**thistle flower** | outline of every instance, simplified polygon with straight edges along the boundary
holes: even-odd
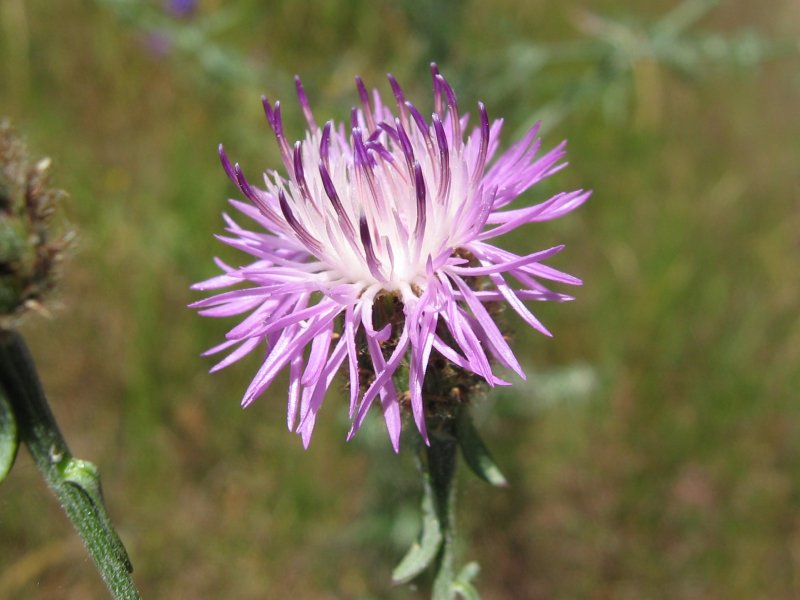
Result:
[[[360,78],[355,79],[361,107],[352,109],[349,126],[330,122],[318,126],[300,80],[296,78],[297,98],[309,127],[304,139],[290,146],[283,128],[280,103],[262,98],[266,118],[275,135],[287,176],[271,170],[265,173],[263,189],[250,183],[238,163],[232,165],[221,145],[219,151],[223,168],[248,202],[230,200],[233,206],[257,225],[259,230],[245,229],[225,213],[228,234],[218,239],[254,258],[251,263],[238,268],[216,260],[223,273],[192,287],[203,291],[237,287],[192,304],[202,315],[216,317],[248,314],[209,354],[230,351],[211,371],[226,367],[265,343],[267,356],[243,396],[244,407],[264,393],[284,366],[289,370],[287,425],[308,445],[325,393],[345,361],[349,375],[351,438],[377,399],[394,449],[398,450],[402,408],[408,405],[419,432],[427,441],[425,375],[433,355],[491,386],[508,384],[492,371],[495,362],[524,378],[524,372],[493,316],[492,305],[507,304],[529,325],[549,337],[550,333],[526,306],[525,301],[564,301],[572,298],[545,288],[540,279],[578,286],[581,281],[542,263],[562,249],[562,245],[520,256],[493,244],[495,239],[523,225],[558,218],[582,204],[590,194],[582,190],[561,193],[532,206],[507,209],[511,202],[533,185],[564,168],[565,142],[540,155],[538,124],[496,159],[502,120],[491,121],[483,104],[478,104],[478,125],[468,132],[468,116],[460,113],[453,88],[432,64],[433,112],[428,120],[408,99],[393,76],[388,76],[397,112],[386,106],[377,90],[370,94]]]

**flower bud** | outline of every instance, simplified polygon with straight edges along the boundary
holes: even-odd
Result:
[[[0,323],[11,317],[18,316],[30,309],[45,312],[42,305],[44,294],[54,286],[54,269],[67,243],[67,236],[54,236],[50,229],[51,217],[59,200],[65,195],[63,191],[49,187],[49,172],[50,160],[46,158],[34,162],[30,161],[25,144],[5,119],[0,124]]]

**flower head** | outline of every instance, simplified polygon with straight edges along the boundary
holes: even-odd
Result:
[[[33,162],[22,139],[6,120],[0,120],[0,326],[31,309],[49,315],[42,303],[46,294],[55,285],[58,265],[71,236],[51,225],[52,218],[58,204],[65,194],[60,190],[51,187],[49,181],[50,159],[46,158]]]
[[[220,145],[223,169],[249,202],[230,200],[233,206],[258,225],[258,230],[246,229],[224,214],[228,234],[218,239],[252,256],[251,263],[238,268],[216,260],[224,273],[194,286],[201,291],[236,287],[192,304],[205,316],[247,315],[210,354],[230,351],[211,371],[223,368],[266,343],[266,358],[245,393],[242,405],[247,405],[264,392],[283,368],[289,366],[288,425],[308,444],[323,398],[337,372],[347,363],[353,436],[376,400],[380,404],[393,447],[398,449],[402,407],[408,404],[419,432],[427,439],[424,380],[432,354],[493,386],[507,384],[492,371],[494,361],[524,377],[520,364],[494,320],[492,306],[505,302],[536,330],[550,335],[524,302],[572,299],[544,287],[541,279],[576,285],[581,281],[542,263],[562,249],[563,245],[520,256],[493,244],[496,238],[525,224],[557,218],[582,204],[590,194],[582,190],[558,194],[534,206],[507,209],[509,204],[533,185],[564,167],[564,142],[541,155],[537,126],[496,159],[502,120],[491,121],[483,104],[478,104],[478,125],[468,131],[468,116],[461,114],[452,87],[432,64],[433,112],[428,120],[407,98],[394,77],[389,76],[396,111],[386,106],[377,90],[370,94],[359,77],[355,80],[361,107],[352,109],[349,124],[316,123],[300,80],[296,78],[297,96],[309,127],[304,139],[290,146],[283,129],[280,103],[262,99],[267,119],[275,135],[287,176],[267,170],[263,189],[250,183],[238,164],[232,164]]]

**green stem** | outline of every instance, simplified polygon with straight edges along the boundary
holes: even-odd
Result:
[[[455,578],[454,565],[455,523],[455,474],[457,459],[458,442],[455,435],[455,421],[446,421],[440,429],[430,432],[430,446],[426,447],[428,469],[438,518],[443,539],[435,567],[436,576],[433,585],[432,600],[449,600],[454,597],[453,583]]]
[[[50,410],[32,358],[22,337],[14,331],[0,329],[0,384],[4,389],[17,423],[20,438],[28,447],[36,464],[84,542],[110,592],[115,600],[135,600],[141,598],[131,579],[132,566],[124,547],[112,526],[103,504],[98,471],[92,463],[73,458]]]

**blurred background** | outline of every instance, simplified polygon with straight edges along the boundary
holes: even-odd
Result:
[[[390,573],[416,535],[419,489],[409,442],[399,456],[392,452],[378,414],[356,440],[346,444],[347,418],[341,396],[329,395],[309,451],[285,429],[285,379],[244,412],[238,402],[257,366],[257,356],[211,376],[200,352],[220,341],[231,322],[200,318],[187,309],[190,284],[215,273],[212,256],[243,260],[213,239],[234,190],[217,162],[218,142],[251,173],[281,164],[258,98],[281,99],[290,140],[303,135],[303,119],[294,99],[292,74],[300,73],[319,120],[346,119],[355,100],[354,75],[388,95],[385,73],[393,72],[417,105],[430,111],[429,61],[437,61],[467,110],[482,99],[493,117],[505,116],[504,147],[542,117],[548,147],[568,138],[570,167],[522,198],[532,203],[560,190],[591,187],[595,194],[579,211],[559,221],[527,227],[506,243],[523,253],[565,242],[568,247],[552,263],[586,280],[574,303],[535,307],[556,336],[548,340],[507,317],[529,380],[477,402],[478,426],[512,485],[493,490],[465,473],[460,482],[461,558],[482,563],[477,583],[485,598],[800,598],[800,177],[800,5],[796,0],[664,1],[377,0],[99,1],[1,0],[0,10],[0,109],[26,137],[33,155],[53,158],[55,184],[69,191],[67,215],[78,236],[48,319],[32,318],[22,324],[57,416],[75,455],[99,464],[109,509],[134,563],[134,578],[146,599],[423,598],[427,585],[391,587]],[[22,449],[0,492],[0,599],[105,598],[104,587],[66,518]]]

